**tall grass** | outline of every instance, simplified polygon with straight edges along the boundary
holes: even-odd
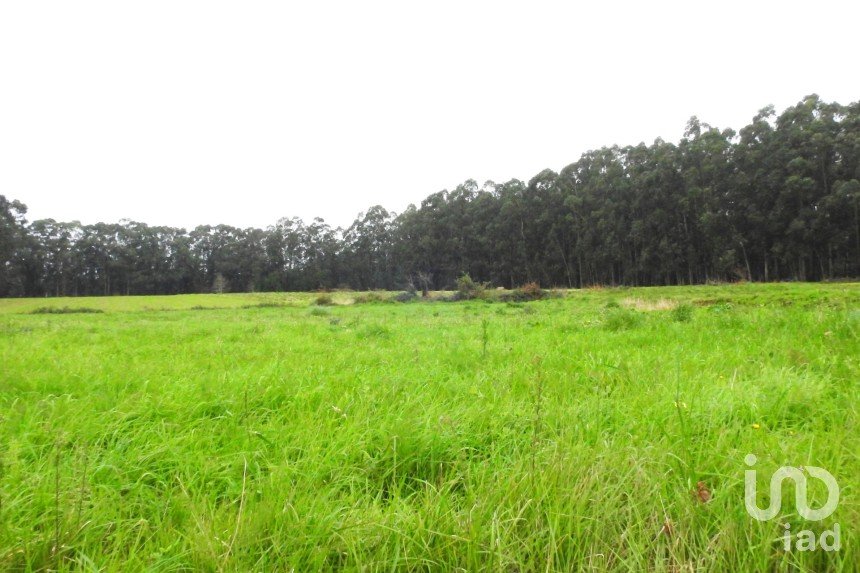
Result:
[[[860,404],[860,285],[843,284],[591,290],[519,305],[467,302],[440,304],[311,306],[315,293],[290,306],[239,308],[255,299],[222,294],[231,307],[195,313],[190,306],[212,306],[209,295],[188,299],[184,310],[156,311],[159,301],[106,300],[105,314],[29,315],[20,306],[0,319],[0,570],[305,571],[337,569],[379,571],[857,571],[860,520],[858,411]],[[745,454],[756,453],[763,484],[780,465],[816,465],[833,472],[843,491],[838,511],[823,523],[803,523],[792,510],[793,490],[786,486],[782,516],[771,522],[754,522],[743,509]],[[841,524],[842,548],[838,553],[783,551],[783,522],[817,531]],[[627,308],[607,302],[628,299],[675,302]],[[812,490],[813,503],[820,505],[826,492]]]

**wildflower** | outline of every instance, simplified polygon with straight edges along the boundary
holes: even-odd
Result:
[[[758,423],[753,423],[752,426],[752,428],[757,430],[761,428],[761,425]]]

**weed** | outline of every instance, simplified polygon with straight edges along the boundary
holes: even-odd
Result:
[[[489,321],[486,317],[482,319],[482,333],[481,337],[482,345],[482,357],[486,358],[487,354],[487,350],[489,339],[489,331],[488,329],[489,325]]]

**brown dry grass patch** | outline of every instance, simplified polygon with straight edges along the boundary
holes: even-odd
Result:
[[[670,299],[664,299],[646,300],[638,298],[626,298],[621,301],[622,306],[640,311],[661,311],[672,310],[678,306],[678,302]]]

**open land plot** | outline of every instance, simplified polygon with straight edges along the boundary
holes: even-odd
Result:
[[[559,570],[675,571],[856,570],[860,561],[860,284],[842,283],[583,290],[528,304],[474,301],[353,304],[357,293],[332,293],[333,306],[315,306],[316,294],[244,294],[1,300],[0,316],[0,570],[304,571],[321,569],[518,571]],[[822,522],[806,522],[794,508],[794,488],[785,486],[780,517],[762,523],[751,518],[744,506],[744,457],[756,454],[760,505],[767,505],[769,476],[780,466],[818,466],[832,472],[842,490],[838,509]],[[783,550],[784,524],[819,534],[839,523],[842,543],[838,552]],[[820,507],[828,492],[810,479],[810,504]]]

